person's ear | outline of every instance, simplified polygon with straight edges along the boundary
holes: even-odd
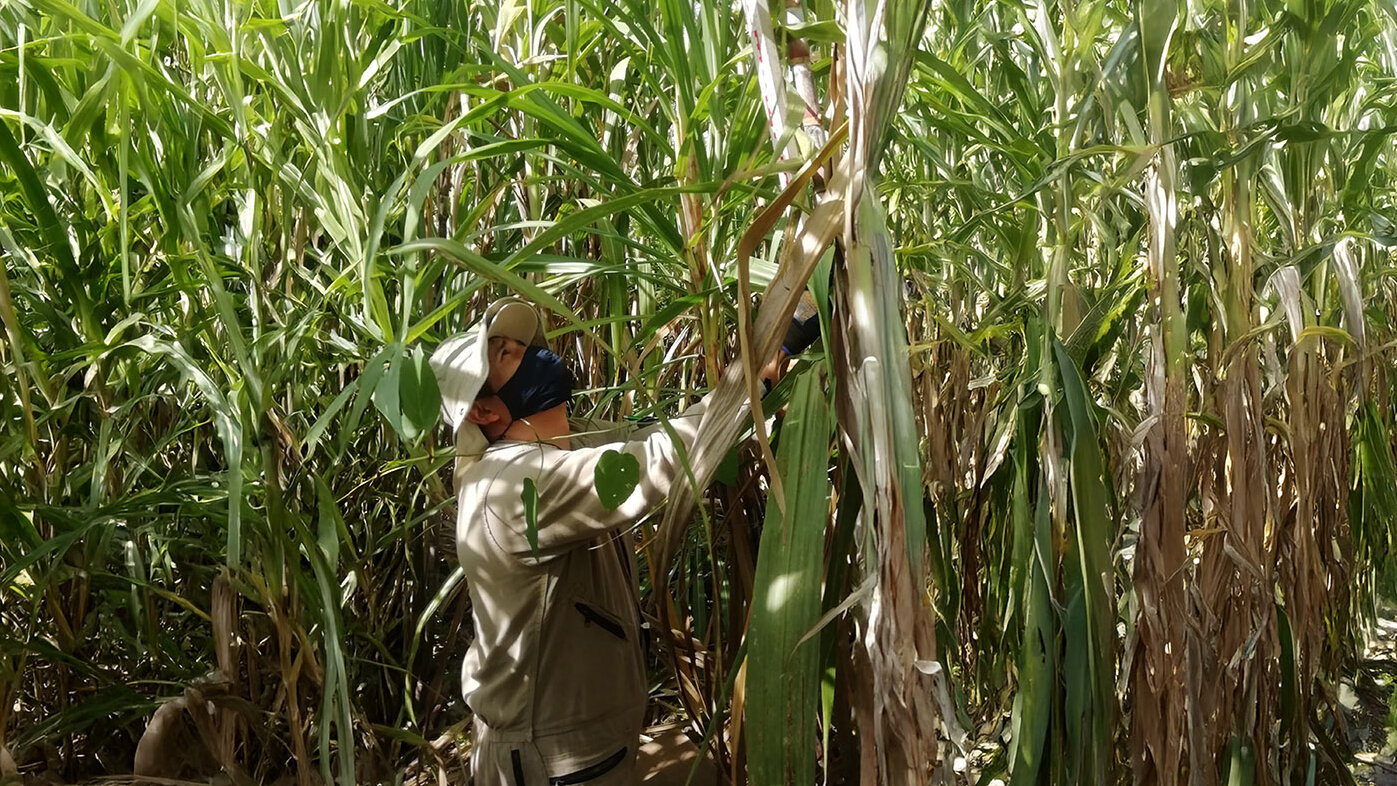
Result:
[[[466,421],[476,425],[487,425],[499,420],[499,414],[477,402],[473,402],[466,415]]]

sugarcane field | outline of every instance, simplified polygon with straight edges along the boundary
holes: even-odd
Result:
[[[1397,786],[1397,0],[0,0],[0,786],[682,786]]]

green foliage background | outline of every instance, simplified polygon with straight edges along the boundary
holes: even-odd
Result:
[[[433,741],[460,721],[458,659],[469,636],[468,604],[450,549],[449,451],[425,358],[438,340],[469,325],[492,297],[512,289],[545,306],[585,385],[584,412],[608,417],[667,412],[712,385],[736,349],[739,239],[802,162],[774,155],[741,8],[718,2],[546,0],[495,3],[13,0],[0,6],[0,322],[0,739],[27,761],[55,751],[68,778],[124,769],[150,711],[215,670],[219,646],[233,642],[225,708],[240,717],[237,758],[252,780],[273,779],[299,763],[345,782],[378,779],[447,750]],[[1151,499],[1152,374],[1177,380],[1184,556],[1196,567],[1233,524],[1217,500],[1247,494],[1270,499],[1256,651],[1207,652],[1218,664],[1260,658],[1252,688],[1291,713],[1276,725],[1233,719],[1195,749],[1208,774],[1268,783],[1305,770],[1338,773],[1341,734],[1322,694],[1350,663],[1375,594],[1394,591],[1393,349],[1397,294],[1397,11],[1390,0],[987,2],[932,3],[868,185],[888,217],[903,307],[877,317],[907,331],[923,485],[907,505],[927,512],[927,614],[936,614],[938,656],[953,685],[948,726],[1011,741],[983,764],[1025,783],[1151,778],[1127,753],[1136,631],[1135,550]],[[753,582],[797,558],[763,535],[765,468],[749,445],[676,555],[673,603],[709,661],[657,680],[653,713],[728,724]],[[831,500],[821,574],[800,608],[825,613],[855,591],[861,552],[851,533],[858,503],[841,443],[802,433],[805,472]],[[845,7],[815,0],[799,25],[774,14],[779,42],[806,41],[821,115],[841,107]],[[1216,447],[1232,423],[1220,387],[1236,357],[1248,358],[1269,464],[1243,478]],[[821,735],[854,747],[848,705],[862,684],[846,675],[801,700]],[[1147,171],[1171,171],[1173,256],[1153,265]],[[795,208],[750,261],[759,291],[796,235]],[[838,673],[849,623],[837,615],[801,668]],[[1172,572],[1182,599],[1236,585],[1235,573]],[[215,637],[210,596],[220,579],[236,592],[234,637]],[[830,351],[799,371],[848,385]],[[825,411],[801,375],[802,407]],[[803,157],[819,148],[803,130],[793,140]],[[846,318],[821,295],[826,324]],[[745,755],[781,765],[756,742]],[[1243,762],[1249,738],[1266,754]]]

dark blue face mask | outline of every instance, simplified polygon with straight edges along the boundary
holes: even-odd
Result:
[[[559,356],[549,350],[535,346],[529,346],[513,376],[498,390],[496,394],[507,407],[513,419],[521,419],[555,407],[568,401],[571,395],[573,381],[572,376]]]

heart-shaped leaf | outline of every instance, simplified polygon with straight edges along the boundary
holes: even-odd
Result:
[[[634,455],[613,450],[608,450],[603,454],[594,471],[595,489],[600,502],[609,510],[615,510],[631,495],[639,481],[639,461]]]
[[[391,427],[402,437],[400,398],[400,381],[402,366],[402,356],[403,348],[401,344],[395,343],[386,347],[371,363],[384,364],[374,369],[381,375],[372,389],[372,402]]]
[[[440,415],[441,398],[437,383],[424,349],[420,345],[415,347],[402,359],[399,383],[399,401],[402,417],[402,431],[409,440],[415,439],[420,435],[431,431],[435,426]]]
[[[435,426],[440,412],[441,399],[439,390],[425,352],[420,345],[405,351],[401,344],[395,343],[386,348],[374,362],[388,362],[374,386],[372,397],[373,403],[400,438],[409,442],[417,440]]]
[[[737,482],[739,469],[738,447],[734,446],[719,464],[714,476],[714,481],[727,485],[732,485]]]

